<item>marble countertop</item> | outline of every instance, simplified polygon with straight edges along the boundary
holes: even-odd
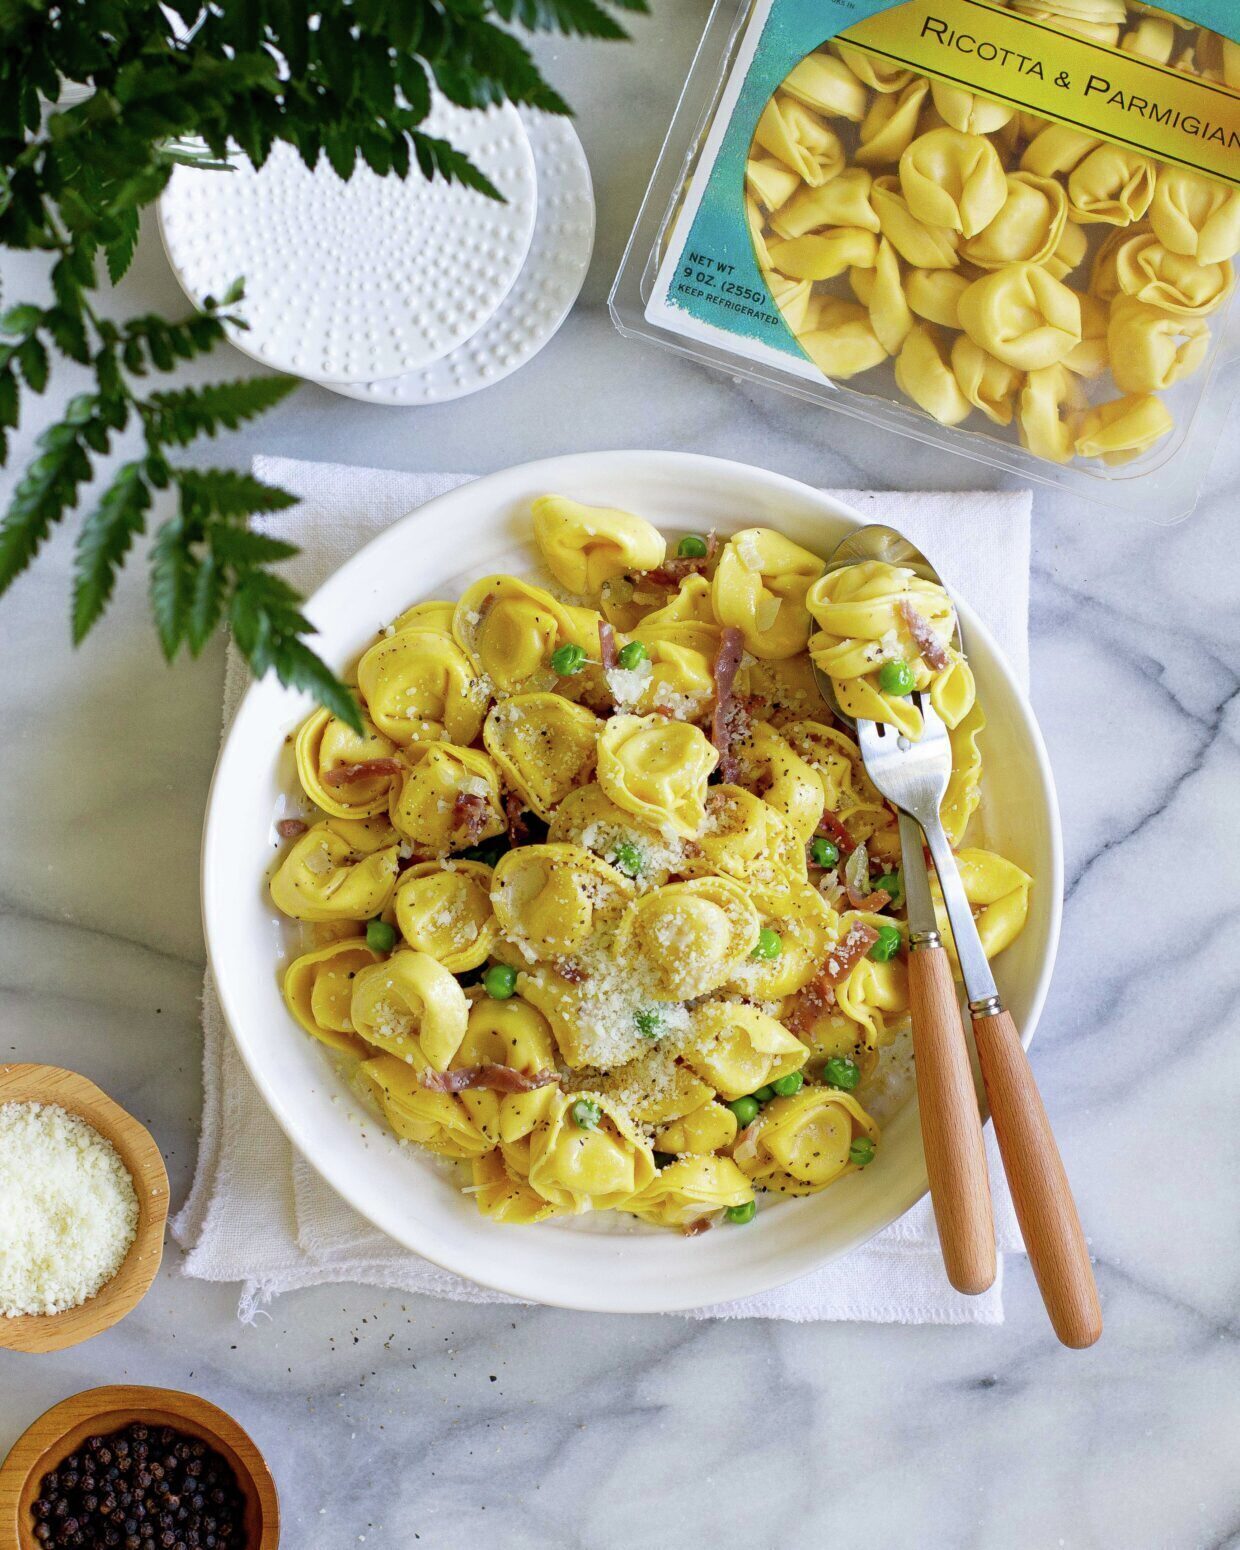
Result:
[[[465,1550],[483,1541],[510,1550],[867,1545],[1034,1550],[1189,1550],[1240,1545],[1240,1252],[1236,1239],[1240,1069],[1240,882],[1235,815],[1240,789],[1240,618],[1234,511],[1240,487],[1240,413],[1233,412],[1197,515],[1175,528],[1143,526],[1041,491],[1035,498],[1032,637],[1034,695],[1059,781],[1067,849],[1067,904],[1060,961],[1034,1053],[1096,1256],[1108,1330],[1094,1351],[1071,1355],[1054,1344],[1024,1260],[1008,1261],[1006,1326],[990,1329],[702,1322],[456,1305],[346,1287],[287,1296],[250,1328],[235,1321],[236,1289],[184,1280],[171,1243],[156,1288],[124,1325],[77,1350],[36,1359],[0,1352],[0,1455],[38,1412],[78,1388],[121,1380],[192,1388],[232,1410],[267,1450],[280,1483],[290,1550]],[[0,608],[6,668],[0,693],[0,780],[8,815],[0,858],[0,1058],[48,1060],[81,1069],[144,1119],[162,1142],[178,1200],[191,1177],[200,1101],[198,1004],[203,958],[196,887],[200,822],[217,743],[223,650],[167,671],[159,665],[138,564],[85,652],[68,649],[69,536],[61,533]],[[255,425],[200,454],[245,465],[254,451],[395,467],[485,471],[563,450],[665,446],[743,458],[823,486],[955,489],[999,484],[995,472],[727,378],[615,334],[606,294],[708,6],[705,0],[656,0],[657,18],[635,23],[638,48],[562,45],[542,50],[554,79],[578,104],[599,200],[600,236],[583,299],[551,347],[516,375],[476,397],[422,411],[371,408],[308,386]],[[182,304],[151,228],[118,301],[131,308]],[[186,377],[244,375],[251,365],[226,348]],[[19,299],[31,269],[6,259],[5,302]],[[16,443],[16,468],[41,420],[37,412]],[[67,370],[52,388],[58,404],[76,385]]]

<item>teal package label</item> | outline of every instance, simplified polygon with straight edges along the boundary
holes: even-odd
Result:
[[[753,21],[762,27],[713,160],[706,174],[707,180],[686,239],[675,257],[675,272],[665,276],[666,304],[712,330],[719,330],[783,353],[802,370],[809,362],[773,300],[759,266],[745,214],[745,168],[759,118],[778,87],[801,59],[844,30],[892,6],[891,0],[774,0],[764,22]],[[1179,0],[1174,14],[1234,39],[1240,31],[1240,4],[1235,0]],[[811,374],[824,381],[815,367]]]

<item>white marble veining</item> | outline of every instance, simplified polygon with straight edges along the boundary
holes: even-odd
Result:
[[[342,1288],[287,1297],[252,1329],[234,1322],[235,1291],[182,1280],[172,1246],[157,1286],[128,1322],[79,1350],[40,1359],[0,1353],[0,1452],[41,1409],[82,1386],[126,1380],[194,1388],[235,1412],[267,1450],[280,1482],[290,1550],[474,1550],[817,1548],[833,1544],[944,1550],[1201,1550],[1240,1546],[1240,1249],[1236,1240],[1240,1094],[1240,885],[1235,812],[1240,799],[1239,416],[1234,411],[1199,513],[1175,529],[1142,527],[1045,493],[1035,497],[1033,690],[1061,787],[1069,884],[1062,955],[1034,1053],[1096,1254],[1108,1331],[1093,1352],[1070,1355],[1054,1345],[1024,1263],[1009,1264],[1006,1326],[995,1330],[710,1323],[469,1307]],[[0,866],[0,1055],[70,1064],[97,1080],[154,1128],[179,1197],[189,1180],[199,1100],[197,849],[200,819],[216,746],[222,651],[167,671],[157,664],[137,567],[85,652],[68,651],[69,541],[62,535],[0,609],[4,659],[0,780],[7,810]],[[383,410],[307,388],[251,428],[200,454],[244,464],[254,450],[389,466],[480,470],[582,447],[669,446],[744,458],[823,485],[958,488],[998,482],[994,473],[618,338],[606,315],[605,296],[707,6],[706,0],[656,0],[657,19],[636,22],[636,49],[568,46],[543,51],[558,84],[577,100],[598,194],[600,241],[582,302],[552,345],[520,373],[473,399],[424,410]],[[179,303],[152,232],[120,299],[128,308]],[[251,363],[222,348],[200,375],[244,375]],[[30,268],[6,261],[5,300],[17,300]]]

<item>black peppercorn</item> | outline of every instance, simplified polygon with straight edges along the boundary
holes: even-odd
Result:
[[[151,1428],[138,1423],[111,1434],[91,1436],[41,1479],[39,1494],[30,1509],[34,1542],[55,1550],[213,1550],[246,1550],[243,1532],[244,1499],[232,1467],[202,1439],[167,1427]]]

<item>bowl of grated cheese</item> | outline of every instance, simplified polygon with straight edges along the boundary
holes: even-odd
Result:
[[[160,1266],[168,1204],[168,1178],[158,1147],[147,1129],[87,1078],[62,1068],[35,1064],[0,1064],[0,1194],[6,1205],[0,1228],[0,1347],[33,1352],[59,1351],[88,1339],[119,1322],[146,1294]]]

